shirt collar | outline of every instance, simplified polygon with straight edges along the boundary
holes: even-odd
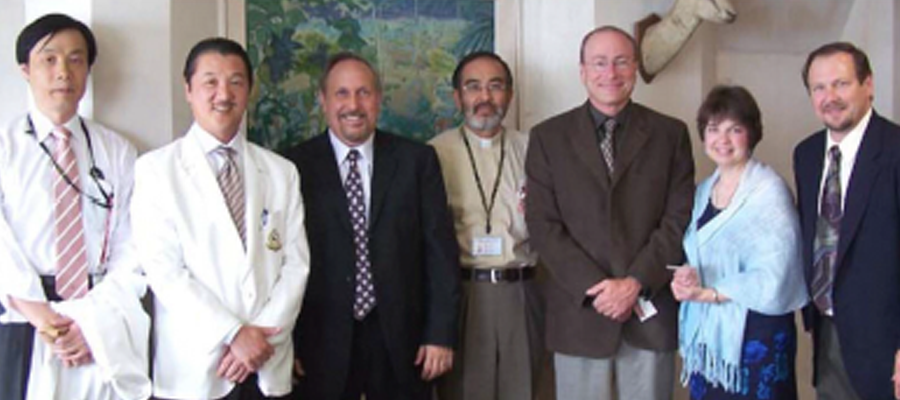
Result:
[[[842,155],[847,156],[856,154],[860,146],[866,129],[868,125],[873,111],[871,107],[869,109],[863,117],[847,134],[839,143],[833,140],[830,129],[826,131],[827,144],[825,149],[826,153],[832,146],[837,145],[840,149]]]
[[[336,159],[339,165],[343,163],[351,149],[357,149],[361,154],[363,161],[368,163],[372,163],[374,159],[374,132],[363,144],[351,147],[342,142],[330,128],[328,133],[331,144],[334,150]]]
[[[620,132],[620,128],[627,122],[627,117],[628,113],[631,108],[632,102],[629,100],[619,113],[614,116],[608,116],[597,109],[594,105],[589,102],[589,108],[591,117],[594,124],[595,130],[600,130],[606,121],[611,118],[616,120],[618,128],[615,130]]]
[[[500,137],[505,134],[505,127],[501,125],[500,130],[497,134],[490,138],[484,138],[475,134],[464,122],[461,126],[465,134],[469,141],[479,148],[490,148],[495,145],[499,145],[500,141]]]
[[[29,116],[32,122],[35,132],[36,139],[40,142],[44,142],[56,127],[51,120],[38,110],[34,109],[30,109]],[[75,132],[81,131],[78,114],[75,114],[67,121],[62,125],[71,132],[73,133],[73,137],[77,139],[77,135],[74,135]]]
[[[214,136],[210,133],[206,131],[198,124],[194,122],[191,127],[189,133],[197,137],[197,139],[204,153],[208,155],[221,146],[229,147],[235,150],[236,154],[239,155],[243,153],[243,141],[240,140],[241,134],[239,133],[235,135],[229,143],[223,144]]]

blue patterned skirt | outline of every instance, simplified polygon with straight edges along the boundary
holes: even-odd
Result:
[[[796,328],[793,313],[777,316],[769,316],[749,311],[746,323],[742,350],[741,371],[748,383],[744,393],[727,393],[720,387],[714,387],[700,374],[693,374],[690,378],[689,386],[691,400],[752,399],[775,400],[797,400],[797,393],[795,373],[796,342]]]

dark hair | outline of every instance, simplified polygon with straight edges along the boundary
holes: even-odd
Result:
[[[607,32],[613,32],[619,34],[628,40],[632,48],[635,62],[640,61],[640,49],[636,40],[629,33],[618,27],[610,25],[606,25],[594,29],[586,34],[583,38],[580,48],[580,56],[579,60],[582,65],[585,61],[585,48],[587,43],[591,37],[597,34]]]
[[[487,51],[476,51],[465,56],[459,61],[452,75],[452,87],[457,90],[461,90],[461,78],[462,72],[466,65],[478,59],[487,58],[497,62],[502,66],[506,75],[506,82],[508,89],[511,89],[513,85],[513,80],[511,71],[507,63],[495,53]]]
[[[380,77],[370,62],[361,56],[351,52],[342,52],[335,54],[328,59],[325,70],[319,79],[319,91],[324,94],[326,93],[327,80],[330,74],[335,67],[342,62],[351,60],[359,62],[365,65],[370,71],[375,78],[375,89],[380,93],[382,89]]]
[[[250,88],[252,88],[253,82],[253,76],[251,64],[248,55],[242,46],[238,43],[230,39],[219,37],[215,37],[202,40],[192,47],[188,55],[184,66],[183,75],[186,83],[190,86],[190,81],[196,70],[196,64],[197,60],[201,55],[212,52],[218,53],[223,56],[232,55],[238,56],[244,63]]]
[[[802,76],[803,82],[807,90],[809,90],[808,76],[811,65],[816,58],[828,56],[840,53],[845,53],[852,56],[858,82],[862,84],[865,79],[871,76],[872,72],[867,55],[861,50],[849,42],[832,42],[824,45],[811,52],[808,56],[802,71]]]
[[[740,86],[728,86],[720,85],[713,88],[708,94],[698,111],[697,120],[697,127],[701,141],[705,141],[705,128],[710,121],[714,120],[731,119],[748,130],[748,145],[751,152],[761,140],[763,135],[761,113],[756,101],[748,90]]]
[[[90,29],[83,23],[65,14],[54,13],[52,14],[47,14],[35,20],[25,27],[20,33],[17,39],[16,46],[16,60],[19,65],[28,64],[30,52],[36,44],[49,35],[49,39],[59,32],[67,30],[77,30],[83,37],[87,45],[88,67],[92,66],[97,56],[97,51],[96,40]]]

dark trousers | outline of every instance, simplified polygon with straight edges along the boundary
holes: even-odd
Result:
[[[415,400],[426,399],[428,396],[418,396],[408,393],[403,393],[403,389],[399,383],[394,372],[379,323],[377,308],[362,320],[354,322],[354,329],[353,348],[347,384],[340,400],[359,400],[364,393],[366,400]]]
[[[289,399],[289,396],[269,397],[264,396],[260,390],[258,384],[258,376],[254,373],[249,376],[243,383],[237,384],[229,394],[220,400],[282,400]]]
[[[13,323],[11,324],[0,324],[0,399],[19,400],[24,400],[26,395],[34,340],[35,330],[29,323]],[[44,291],[48,301],[60,301],[61,299],[55,291],[55,277],[41,277]],[[5,314],[7,310],[0,304],[0,315]]]
[[[818,325],[818,339],[815,350],[816,354],[815,358],[817,375],[815,386],[818,400],[859,400],[858,396],[853,388],[848,376],[842,358],[837,329],[830,317],[821,316]]]

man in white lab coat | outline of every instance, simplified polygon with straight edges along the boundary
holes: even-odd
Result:
[[[201,41],[189,52],[184,71],[186,97],[196,120],[185,135],[172,143],[143,156],[137,161],[132,215],[140,259],[155,296],[155,328],[154,397],[165,399],[268,399],[283,397],[290,393],[293,357],[292,330],[299,311],[309,269],[308,253],[297,169],[289,161],[248,141],[239,130],[252,84],[251,66],[243,47],[228,39],[214,38]]]
[[[129,211],[136,151],[125,139],[102,125],[78,115],[78,110],[97,51],[94,36],[86,25],[64,14],[46,14],[24,27],[16,42],[16,58],[34,101],[27,113],[0,128],[0,309],[0,399],[38,399],[148,399],[151,385],[147,373],[149,318],[138,303],[146,288],[132,247]]]

